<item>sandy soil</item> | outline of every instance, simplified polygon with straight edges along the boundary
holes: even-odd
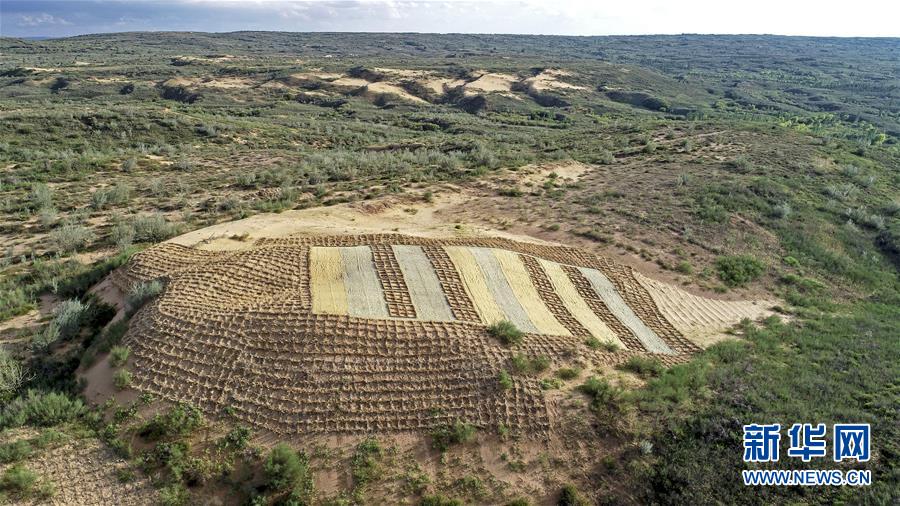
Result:
[[[536,76],[525,80],[525,83],[539,91],[559,89],[563,90],[567,89],[572,90],[583,90],[587,88],[572,84],[559,80],[559,78],[571,75],[571,73],[556,69],[548,69]]]
[[[428,102],[411,94],[401,87],[383,82],[369,83],[367,86],[368,91],[375,93],[395,96],[407,101],[420,104],[427,104]]]
[[[511,75],[498,73],[484,73],[477,79],[465,84],[465,90],[472,92],[510,92],[512,84],[519,80],[517,77]]]

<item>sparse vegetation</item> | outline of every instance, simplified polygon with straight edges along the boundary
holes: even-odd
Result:
[[[488,327],[488,333],[493,337],[497,339],[507,346],[514,346],[520,344],[524,336],[523,332],[518,329],[514,324],[505,320],[495,323]]]

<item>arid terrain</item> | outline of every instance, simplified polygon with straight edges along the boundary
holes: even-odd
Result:
[[[900,259],[900,119],[896,40],[692,36],[597,38],[383,34],[182,33],[98,35],[41,41],[0,38],[0,270],[0,504],[67,504],[893,504],[897,497]],[[839,466],[873,470],[872,487],[750,488],[740,485],[742,423],[808,421],[871,423],[875,437],[871,462]]]

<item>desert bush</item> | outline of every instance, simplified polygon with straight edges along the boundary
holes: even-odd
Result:
[[[120,367],[126,363],[130,353],[130,349],[126,346],[121,346],[117,345],[112,347],[109,354],[109,358],[110,364],[114,367]]]
[[[230,450],[243,450],[247,445],[252,435],[252,430],[245,426],[237,426],[233,428],[217,442],[217,447],[221,449]]]
[[[55,323],[59,331],[60,338],[65,339],[69,339],[75,336],[79,332],[84,317],[89,307],[76,299],[69,299],[62,302],[54,309],[53,316],[53,323]]]
[[[716,264],[717,272],[719,277],[727,286],[734,287],[742,286],[759,278],[765,270],[765,264],[750,255],[735,255],[733,256],[722,256],[716,259]]]
[[[59,326],[52,320],[45,328],[34,335],[31,343],[32,349],[37,353],[45,351],[54,343],[59,340],[60,336]]]
[[[0,401],[5,401],[16,393],[28,378],[27,372],[21,362],[13,357],[4,349],[0,347]]]
[[[67,223],[51,231],[48,238],[53,250],[62,255],[67,253],[76,252],[89,244],[94,238],[93,232],[85,226],[72,223]]]
[[[91,207],[97,210],[101,210],[105,208],[109,200],[109,196],[108,192],[102,189],[99,189],[94,191],[91,195]]]
[[[279,443],[273,447],[265,462],[263,468],[266,478],[268,488],[279,492],[288,491],[307,490],[311,492],[312,482],[312,476],[309,469],[309,462],[307,456],[301,452],[297,452],[285,443]]]
[[[526,356],[520,353],[512,357],[511,362],[514,369],[517,373],[524,374],[533,374],[542,372],[549,368],[550,360],[547,356]]]
[[[124,390],[130,386],[132,381],[132,376],[130,372],[126,369],[119,369],[113,376],[113,382],[116,388],[120,390]]]
[[[52,426],[71,421],[85,413],[85,408],[81,400],[71,398],[64,394],[56,392],[41,392],[30,389],[25,396],[18,397],[6,405],[0,414],[0,427],[15,427],[24,425],[45,426]]]
[[[462,444],[468,442],[474,438],[477,429],[472,425],[457,419],[453,424],[435,429],[431,434],[433,446],[440,451],[446,451],[451,445]]]
[[[436,494],[423,497],[421,502],[421,506],[463,506],[463,502],[457,499],[453,498],[449,498],[441,494]]]
[[[42,209],[54,206],[53,205],[53,193],[47,185],[43,183],[35,183],[31,185],[31,191],[28,196],[29,200],[31,200],[31,205],[36,209]]]
[[[130,172],[137,166],[137,162],[136,158],[132,157],[124,160],[120,166],[121,170],[125,172]]]
[[[487,329],[488,333],[493,337],[499,340],[504,344],[509,346],[513,345],[517,345],[521,343],[524,336],[524,333],[517,328],[512,322],[505,320],[490,325]]]
[[[38,475],[33,471],[20,464],[17,464],[5,470],[0,477],[0,491],[5,491],[19,497],[27,497],[31,495],[37,485],[38,479]]]
[[[169,222],[160,214],[154,214],[135,217],[132,221],[132,225],[134,230],[134,241],[139,242],[159,242],[167,239],[173,236],[177,233],[177,229],[176,225]]]
[[[585,380],[585,383],[579,386],[579,391],[589,396],[592,400],[592,406],[595,410],[612,407],[617,407],[622,398],[623,393],[621,389],[612,385],[604,379],[593,376]]]
[[[174,483],[162,487],[159,491],[159,500],[161,505],[166,506],[182,506],[187,504],[190,498],[188,491],[182,483]]]
[[[42,207],[38,212],[38,217],[42,227],[45,229],[48,229],[58,222],[58,214],[57,210],[51,207]]]
[[[504,390],[508,390],[513,388],[514,384],[510,375],[506,370],[501,370],[498,375],[498,380],[500,385]]]
[[[24,439],[21,439],[0,445],[0,464],[7,464],[21,461],[29,457],[33,451],[32,447],[28,440]]]
[[[589,506],[589,502],[585,499],[582,496],[574,485],[568,484],[562,488],[559,499],[557,504],[560,506]]]
[[[110,236],[111,242],[116,245],[119,250],[125,250],[133,244],[135,236],[135,230],[132,224],[124,222],[118,222],[112,229]]]
[[[151,299],[159,295],[163,289],[163,283],[159,280],[151,280],[153,281],[142,282],[132,286],[126,297],[126,302],[132,312],[137,310],[145,304]]]
[[[580,369],[568,367],[564,367],[557,370],[555,374],[559,379],[566,380],[570,380],[576,378],[581,373]]]
[[[637,375],[643,378],[647,378],[659,376],[665,369],[663,365],[659,360],[652,357],[636,356],[632,356],[624,363],[619,366],[620,369],[632,372]]]
[[[355,486],[361,489],[369,483],[378,479],[381,473],[381,469],[377,460],[382,456],[383,451],[378,441],[373,438],[368,438],[357,445],[356,449],[351,462],[351,470]]]
[[[166,413],[159,413],[145,423],[138,432],[141,437],[147,440],[173,439],[188,436],[198,429],[205,425],[205,419],[200,409],[185,403],[179,403]]]
[[[131,197],[131,187],[124,183],[118,183],[107,191],[107,198],[109,203],[116,205],[122,205],[127,203]]]

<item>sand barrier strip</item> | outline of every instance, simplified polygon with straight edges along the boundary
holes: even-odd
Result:
[[[590,282],[585,278],[577,267],[566,265],[560,265],[566,275],[581,297],[591,310],[615,335],[624,346],[626,350],[639,351],[645,351],[644,347],[631,330],[615,317],[605,303],[594,290]]]
[[[406,284],[409,288],[408,295],[419,319],[435,321],[451,321],[455,320],[452,310],[442,289],[441,283],[435,272],[431,261],[420,246],[394,245],[392,251]]]
[[[312,302],[312,309],[314,313],[346,315],[348,311],[347,293],[344,284],[342,258],[339,250],[335,248],[312,247],[309,252],[310,274],[311,279],[310,286]]]
[[[572,335],[568,328],[562,324],[548,306],[532,281],[532,277],[523,262],[520,254],[506,250],[492,250],[513,292],[530,319],[535,325],[540,333],[544,334],[568,336]]]
[[[507,320],[511,322],[520,330],[527,333],[540,333],[538,328],[520,303],[504,274],[503,270],[496,256],[493,249],[475,247],[470,250],[483,276],[485,282],[494,300],[504,314]]]
[[[371,248],[376,272],[381,283],[390,316],[402,318],[416,318],[416,309],[411,298],[410,293],[394,251],[390,245],[379,245],[371,245]]]
[[[435,275],[441,283],[441,290],[444,294],[455,318],[460,321],[482,323],[468,294],[458,271],[447,253],[442,246],[428,245],[430,246],[422,246],[422,251],[431,263]]]
[[[375,318],[385,318],[389,316],[388,310],[381,284],[376,271],[371,248],[367,246],[340,247],[339,249],[342,261],[344,286],[346,290],[348,305],[348,314],[352,316]]]
[[[479,316],[481,322],[488,325],[508,319],[506,315],[494,298],[482,272],[471,250],[466,247],[447,247],[445,250],[459,273],[463,285]]]
[[[647,350],[654,353],[662,353],[675,354],[674,350],[640,319],[622,297],[608,278],[598,270],[583,267],[578,270],[589,281],[593,288],[616,318],[629,328]]]
[[[595,312],[580,294],[561,265],[557,263],[542,259],[538,260],[532,259],[538,268],[544,268],[539,272],[546,277],[551,286],[547,288],[547,297],[555,297],[559,300],[563,310],[573,318],[579,326],[586,330],[584,335],[590,335],[602,341],[612,342],[623,348],[628,348],[616,334]]]
[[[596,262],[602,272],[604,272],[626,302],[646,325],[650,328],[674,350],[680,353],[690,354],[698,352],[701,348],[684,336],[663,314],[649,292],[637,279],[633,270],[629,268],[598,257]]]
[[[648,291],[662,314],[683,335],[696,338],[720,333],[744,318],[754,320],[771,314],[771,307],[776,304],[771,301],[727,301],[710,299],[694,295],[674,286],[651,279],[636,273],[635,278]]]

